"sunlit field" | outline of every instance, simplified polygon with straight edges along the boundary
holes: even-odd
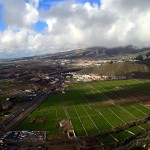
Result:
[[[101,81],[97,82],[85,83],[70,84],[66,89],[64,94],[60,93],[52,95],[46,100],[32,113],[17,127],[16,126],[15,130],[42,130],[47,131],[48,136],[60,136],[59,126],[59,122],[65,118],[71,120],[74,129],[77,137],[97,134],[102,131],[111,129],[134,121],[135,120],[143,118],[150,114],[150,109],[149,109],[143,105],[149,100],[150,94],[150,80],[130,80],[108,81]],[[101,136],[97,139],[104,143],[122,140],[150,128],[150,125],[147,121],[147,123],[132,127],[124,131],[118,133],[114,133],[106,136]]]

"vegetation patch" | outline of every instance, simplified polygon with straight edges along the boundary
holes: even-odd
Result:
[[[149,79],[145,80],[130,80],[108,81],[102,81],[98,82],[86,83],[70,84],[65,91],[67,91],[64,94],[60,93],[51,96],[46,100],[34,111],[14,130],[43,130],[47,131],[48,137],[55,137],[54,139],[58,137],[63,137],[59,128],[59,122],[64,119],[67,119],[71,121],[74,130],[77,137],[89,136],[99,134],[97,133],[103,132],[124,126],[126,126],[130,123],[139,119],[145,118],[148,115],[150,115],[150,109],[144,106],[141,102],[141,97],[137,98],[136,96],[137,90],[142,91],[141,86],[142,86],[148,90],[150,90],[150,86],[144,86],[146,85],[150,85],[150,80]],[[126,131],[122,131],[108,135],[105,137],[97,137],[103,143],[111,142],[118,140],[123,140],[141,132],[144,130],[149,130],[149,123],[146,123],[130,128]],[[116,97],[114,100],[110,95],[114,93]],[[115,94],[116,92],[119,93],[120,90],[121,94]],[[120,103],[122,105],[117,105],[116,103]],[[90,101],[93,97],[94,101]],[[116,89],[115,87],[122,87]],[[131,101],[133,103],[127,103]],[[128,92],[131,90],[133,92]],[[126,94],[126,98],[124,97]]]

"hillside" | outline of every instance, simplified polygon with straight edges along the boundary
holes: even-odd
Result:
[[[9,61],[24,60],[28,61],[33,59],[46,60],[51,59],[49,60],[67,59],[78,59],[95,60],[102,60],[107,59],[105,60],[111,59],[109,60],[118,59],[123,59],[128,60],[136,58],[134,57],[142,56],[144,60],[149,61],[150,61],[150,47],[143,48],[135,47],[137,46],[128,45],[130,46],[118,47],[114,47],[110,48],[104,47],[93,47],[76,49],[72,50],[64,51],[57,53],[40,55],[28,57],[19,58],[9,59],[0,59],[0,63],[9,62]]]
[[[146,56],[144,55],[149,52],[150,52],[150,48],[140,48],[130,45],[131,46],[119,47],[110,48],[102,47],[93,47],[89,48],[79,49],[63,52],[53,54],[49,54],[45,56],[48,58],[53,59],[113,59],[127,57],[134,57],[140,55]]]
[[[100,67],[92,67],[81,70],[79,73],[84,74],[86,73],[101,75],[111,76],[112,75],[116,76],[129,75],[133,74],[138,75],[150,75],[150,63],[146,62],[148,63],[138,62],[119,62],[117,63],[110,64],[106,64]]]

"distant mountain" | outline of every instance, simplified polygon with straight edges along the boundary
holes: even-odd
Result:
[[[42,59],[40,60],[47,59],[51,59],[55,60],[60,59],[90,59],[94,60],[99,59],[114,59],[126,57],[135,57],[140,55],[144,56],[147,61],[150,61],[150,47],[143,48],[135,47],[137,46],[128,45],[130,46],[120,47],[107,48],[105,47],[94,47],[78,49],[62,52],[52,54],[48,54],[36,56],[26,57],[20,58],[8,59],[4,59],[0,60],[0,62],[12,61],[21,60]]]
[[[78,49],[70,51],[58,53],[46,55],[48,58],[53,59],[110,59],[118,57],[131,56],[144,55],[148,52],[150,52],[150,48],[140,48],[130,45],[131,46],[119,47],[110,48],[102,47],[94,47],[82,49]]]

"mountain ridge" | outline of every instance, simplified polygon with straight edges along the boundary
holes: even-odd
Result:
[[[110,48],[99,46],[84,48],[75,49],[66,51],[49,54],[45,54],[41,55],[31,56],[19,58],[1,59],[0,59],[3,63],[3,61],[18,60],[25,60],[23,59],[29,60],[34,58],[41,59],[50,59],[54,60],[59,59],[116,59],[124,57],[134,57],[139,55],[143,55],[144,57],[148,52],[150,57],[150,47],[144,47],[142,48],[131,45],[127,45],[129,46],[122,46]],[[148,59],[150,59],[149,57]]]
[[[122,46],[118,47],[109,48],[103,47],[92,47],[88,48],[78,49],[73,50],[59,53],[51,54],[49,54],[45,55],[51,59],[94,59],[92,58],[98,59],[102,59],[100,58],[106,59],[113,58],[121,56],[132,55],[140,54],[142,55],[148,53],[146,52],[150,52],[150,48],[149,47],[145,48],[140,48],[130,45],[129,46],[121,47]]]

